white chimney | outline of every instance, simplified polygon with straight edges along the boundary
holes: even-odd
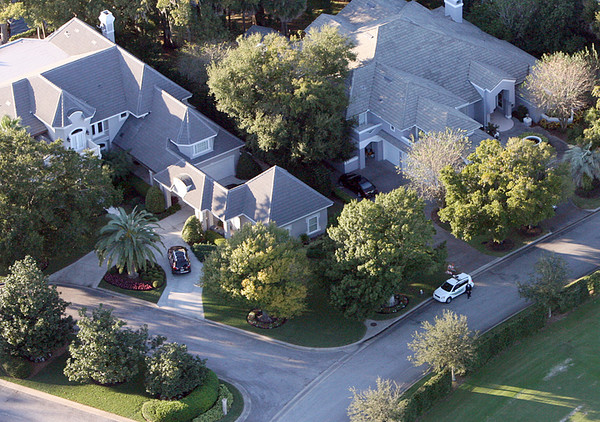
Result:
[[[99,18],[101,24],[100,28],[104,36],[113,42],[115,42],[114,25],[115,18],[111,12],[107,10],[105,10],[100,13]]]
[[[462,18],[463,0],[445,0],[445,16],[450,16],[452,20],[458,23],[462,23]]]

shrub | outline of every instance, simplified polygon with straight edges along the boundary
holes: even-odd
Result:
[[[234,396],[224,384],[219,384],[219,394],[217,400],[214,405],[210,409],[193,420],[192,422],[212,422],[219,421],[224,415],[222,408],[222,400],[227,398],[227,409],[229,410],[233,403]]]
[[[317,241],[309,245],[306,251],[306,255],[308,258],[315,259],[320,259],[325,258],[327,254],[326,253],[324,249],[324,246],[322,241]]]
[[[216,245],[210,244],[196,243],[198,244],[194,244],[191,248],[193,252],[200,262],[204,262],[207,257],[216,249]]]
[[[165,211],[165,201],[164,196],[161,190],[156,186],[151,186],[148,190],[145,197],[145,204],[146,210],[154,214],[159,214]]]
[[[11,377],[20,379],[24,379],[28,378],[31,374],[33,369],[30,362],[20,357],[12,356],[7,353],[3,353],[0,357],[0,365],[6,374]]]
[[[32,28],[24,32],[14,35],[9,38],[9,42],[24,38],[31,38],[36,37],[37,33],[37,28]]]
[[[152,283],[152,285],[154,289],[159,288],[164,284],[164,280],[154,280]]]
[[[325,196],[330,196],[332,192],[331,171],[322,164],[314,163],[310,165],[299,165],[289,168],[289,172],[317,191]]]
[[[215,244],[216,246],[216,240],[219,239],[224,239],[224,237],[218,233],[212,230],[209,230],[205,232],[205,243]]]
[[[149,282],[141,282],[139,278],[131,279],[127,275],[119,274],[112,274],[108,272],[104,275],[104,280],[108,283],[117,287],[128,290],[145,291],[152,290],[153,288],[152,284],[149,283],[150,280],[146,280]],[[144,280],[144,276],[142,276],[142,280]]]
[[[528,136],[534,136],[539,137],[542,141],[547,142],[549,142],[548,138],[540,133],[529,131],[530,132],[525,132],[521,133],[518,137],[522,139]]]
[[[345,203],[347,203],[351,202],[354,198],[339,188],[337,187],[333,187],[332,191],[333,195],[340,199],[341,200]]]
[[[205,412],[212,407],[217,399],[219,382],[215,372],[208,371],[202,385],[180,400],[168,401],[154,399],[146,402],[142,406],[142,414],[145,419],[151,422],[186,422]]]
[[[305,245],[307,245],[308,244],[310,240],[309,236],[305,233],[301,233],[299,237],[300,241]]]
[[[152,355],[146,358],[147,369],[145,379],[146,391],[150,394],[159,398],[169,400],[183,395],[192,391],[200,385],[206,374],[205,361],[187,352],[187,346],[176,343],[164,343],[154,351]]]
[[[226,243],[226,239],[224,238],[225,237],[215,238],[214,242],[217,247],[220,246],[224,245]]]
[[[260,165],[256,162],[250,154],[246,152],[242,152],[239,159],[236,169],[236,177],[240,179],[246,180],[254,178],[262,172]]]
[[[204,232],[202,229],[202,225],[199,219],[195,216],[190,216],[186,221],[183,227],[181,236],[184,241],[190,245],[192,245],[205,242],[205,237]]]
[[[522,122],[524,118],[528,113],[528,108],[522,105],[520,105],[513,111],[512,115],[517,119]]]

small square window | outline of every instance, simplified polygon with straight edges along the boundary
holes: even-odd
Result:
[[[98,133],[102,133],[104,130],[103,126],[103,122],[98,122],[97,127],[98,125]]]
[[[319,229],[319,222],[318,215],[314,215],[316,216],[309,217],[307,220],[307,234],[311,234],[317,232]]]
[[[193,153],[194,155],[198,155],[208,151],[210,148],[209,140],[203,140],[193,145]]]
[[[127,118],[128,114],[129,113],[125,112],[120,114],[120,119],[123,120],[126,118]]]

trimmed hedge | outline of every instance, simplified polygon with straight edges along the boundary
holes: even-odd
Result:
[[[200,262],[204,262],[207,257],[217,248],[217,246],[212,244],[208,244],[196,243],[191,248],[194,254],[198,259]]]
[[[222,408],[222,399],[227,398],[227,406],[228,412],[231,408],[233,403],[233,394],[229,390],[224,384],[219,384],[219,393],[218,398],[213,407],[193,420],[192,422],[215,422],[223,418],[224,414]]]
[[[187,422],[204,413],[214,405],[218,397],[219,381],[217,375],[212,371],[208,371],[205,379],[201,385],[188,395],[182,399],[169,401],[156,399],[145,402],[142,406],[142,414],[145,419],[151,422]]]
[[[579,279],[565,286],[559,302],[559,312],[562,313],[568,312],[586,301],[591,295],[597,295],[600,291],[600,271],[594,273]]]
[[[517,341],[529,336],[535,333],[546,325],[547,317],[547,309],[541,306],[534,305],[525,309],[516,315],[482,335],[477,339],[476,350],[476,354],[470,369],[473,370],[482,366],[497,354],[511,346]]]
[[[218,238],[219,239],[224,239],[224,236],[212,230],[207,230],[205,233],[205,241],[206,243],[215,244],[216,246]]]
[[[338,187],[333,187],[332,191],[333,195],[342,201],[346,204],[350,202],[357,198],[355,198],[348,194]]]
[[[161,190],[156,186],[151,186],[148,190],[145,197],[145,206],[148,211],[154,214],[159,214],[164,212],[166,207],[165,202],[164,196]]]
[[[426,382],[420,387],[410,396],[400,401],[398,411],[399,409],[400,420],[404,422],[414,421],[426,411],[430,409],[435,403],[449,394],[452,389],[452,383],[450,371],[445,370],[435,374]]]
[[[238,163],[236,169],[236,177],[240,179],[247,180],[251,179],[259,175],[262,171],[261,166],[253,159],[251,155],[246,152],[242,152],[239,158]]]

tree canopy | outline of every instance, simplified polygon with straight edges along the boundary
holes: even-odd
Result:
[[[539,258],[535,265],[535,273],[532,278],[528,283],[518,283],[519,293],[520,296],[536,302],[544,306],[548,309],[548,317],[552,316],[552,309],[558,307],[561,297],[561,293],[568,279],[568,267],[565,261],[560,256],[553,254],[545,254]]]
[[[255,149],[269,153],[270,160],[284,166],[327,159],[338,160],[349,158],[355,149],[349,135],[350,123],[344,118],[348,102],[344,85],[348,70],[348,64],[356,56],[350,51],[352,44],[349,39],[340,35],[335,28],[326,26],[317,31],[311,31],[303,40],[293,37],[289,39],[276,34],[250,36],[237,38],[238,47],[230,50],[220,62],[211,64],[208,69],[208,86],[217,103],[217,108],[235,119],[240,129],[248,133],[251,146]]]
[[[448,166],[457,170],[465,165],[464,158],[466,157],[469,144],[465,131],[448,129],[444,132],[420,132],[418,140],[413,143],[401,172],[410,182],[410,186],[417,191],[422,198],[435,201],[442,206],[445,196],[445,188],[440,178],[441,170]]]
[[[402,393],[398,385],[390,380],[384,380],[378,377],[376,381],[376,388],[362,391],[358,391],[354,388],[350,389],[352,396],[352,400],[347,412],[351,422],[399,422],[403,418],[399,409],[399,403],[402,397]]]
[[[290,318],[299,315],[305,308],[305,300],[307,293],[306,283],[309,276],[309,264],[300,242],[290,236],[287,230],[278,227],[273,223],[266,225],[260,223],[253,225],[247,223],[205,260],[201,282],[204,287],[245,301],[252,306],[256,306],[276,317]]]
[[[452,380],[455,381],[455,371],[465,371],[475,352],[474,338],[475,334],[468,328],[467,317],[463,315],[458,315],[451,311],[444,309],[443,316],[435,316],[433,324],[428,321],[422,322],[421,327],[422,331],[413,333],[413,341],[407,345],[415,353],[408,358],[417,366],[424,364],[430,364],[437,372],[448,367],[452,372]]]
[[[70,354],[64,372],[70,381],[84,382],[94,381],[100,384],[107,385],[127,382],[139,372],[139,367],[147,350],[148,331],[146,325],[135,331],[125,327],[125,322],[114,317],[111,310],[100,305],[88,317],[86,308],[80,309],[79,314],[80,318],[77,323],[79,329],[75,339],[68,348]]]
[[[112,185],[108,168],[103,168],[101,160],[91,155],[81,155],[71,149],[65,149],[60,141],[49,144],[35,140],[21,127],[4,119],[0,129],[0,265],[5,266],[29,254],[38,260],[58,252],[65,253],[82,245],[84,234],[89,234],[90,228],[103,210],[116,202],[119,196]]]
[[[551,116],[559,119],[562,128],[566,128],[569,119],[574,113],[587,105],[589,95],[594,86],[595,78],[595,72],[586,54],[581,52],[570,55],[562,52],[543,56],[533,67],[531,73],[527,76],[526,83],[527,90],[530,94],[535,105]]]
[[[565,166],[549,167],[555,156],[553,148],[544,141],[537,145],[531,141],[512,137],[504,148],[497,139],[484,140],[468,158],[469,162],[460,172],[448,167],[443,170],[441,178],[446,190],[446,207],[439,211],[440,220],[450,223],[453,234],[467,240],[478,235],[487,235],[497,242],[503,241],[511,229],[526,225],[534,225],[553,215],[553,206],[562,201],[566,188],[566,176],[568,171]]]
[[[330,227],[327,231],[335,250],[328,263],[327,277],[331,283],[331,302],[348,317],[363,319],[382,305],[395,293],[399,293],[414,274],[424,271],[433,263],[431,243],[433,239],[434,230],[431,222],[425,218],[424,203],[415,192],[404,188],[399,188],[389,193],[376,195],[375,200],[353,201],[346,205],[339,216],[337,225]]]
[[[23,260],[15,262],[10,268],[8,276],[3,277],[4,287],[0,288],[0,335],[3,339],[4,346],[10,354],[24,357],[31,360],[41,360],[49,357],[51,353],[66,343],[72,334],[74,322],[70,316],[66,316],[65,311],[69,303],[60,298],[55,286],[48,286],[48,279],[39,269],[34,259],[28,256]]]

